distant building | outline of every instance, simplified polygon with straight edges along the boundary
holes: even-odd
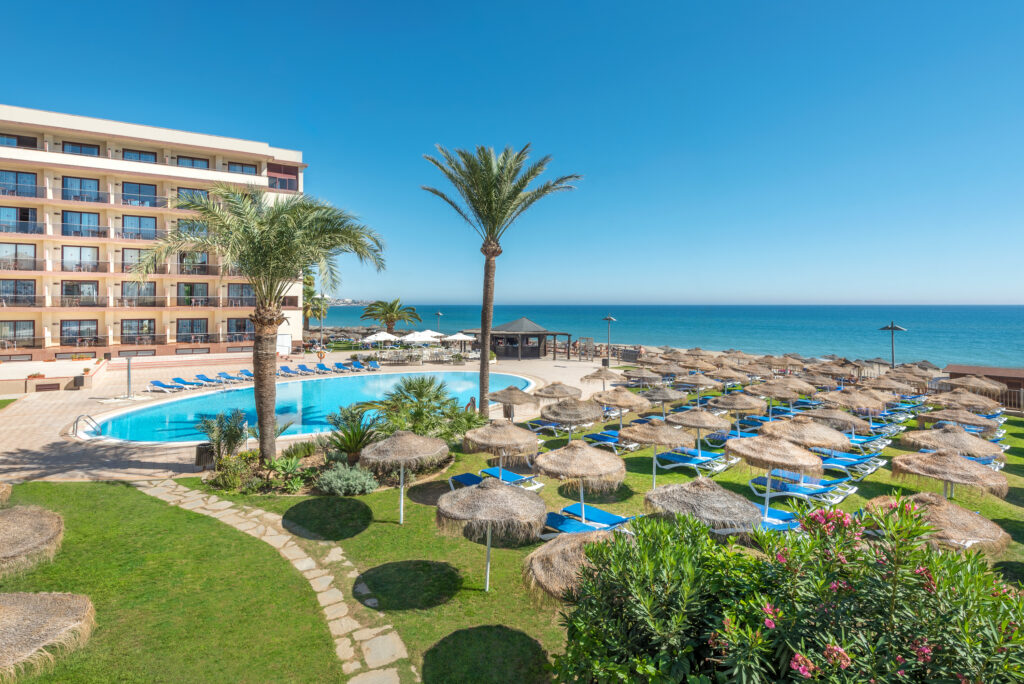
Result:
[[[1019,390],[1024,389],[1024,368],[1014,368],[979,366],[955,364],[949,364],[943,370],[951,379],[971,375],[982,375],[1006,384],[1009,390]]]

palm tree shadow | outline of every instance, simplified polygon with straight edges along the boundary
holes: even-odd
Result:
[[[373,511],[361,500],[349,497],[331,496],[321,496],[301,501],[287,510],[283,516],[282,525],[291,532],[300,536],[306,536],[307,532],[323,539],[336,541],[353,537],[366,530],[373,521]]]
[[[420,610],[434,607],[447,602],[462,588],[463,579],[458,569],[448,563],[422,560],[409,560],[386,563],[370,569],[361,574],[355,583],[364,583],[378,602],[377,609],[385,611],[396,610]]]
[[[430,684],[469,681],[479,684],[504,684],[508,682],[535,683],[552,681],[545,668],[549,656],[539,642],[523,632],[500,625],[486,625],[456,631],[443,638],[428,649],[424,655],[423,664],[423,683]]]
[[[446,479],[438,481],[428,481],[414,485],[406,489],[406,494],[410,500],[418,504],[430,506],[436,506],[437,502],[441,495],[452,490]]]

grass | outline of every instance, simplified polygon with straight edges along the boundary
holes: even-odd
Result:
[[[522,559],[537,546],[494,550],[490,594],[483,593],[484,547],[464,539],[440,536],[435,525],[433,502],[449,488],[443,479],[418,483],[407,490],[405,526],[398,526],[398,491],[388,490],[353,498],[256,496],[230,497],[273,510],[327,538],[337,541],[363,574],[357,581],[365,581],[407,644],[414,664],[424,673],[424,681],[543,681],[542,663],[563,648],[564,633],[559,624],[557,603],[539,600],[526,589],[521,577]],[[1024,419],[1011,419],[1005,424],[1011,446],[1005,471],[1011,488],[1006,501],[957,488],[957,502],[998,522],[1014,538],[1009,548],[994,564],[1007,578],[1024,581]],[[641,514],[643,497],[651,483],[651,449],[626,454],[627,476],[622,488],[609,495],[587,497],[587,501],[621,514]],[[844,502],[841,508],[853,512],[869,498],[896,492],[941,491],[941,483],[929,480],[895,480],[886,467],[859,484],[859,491]],[[541,477],[547,484],[539,493],[552,511],[578,501],[578,491]],[[715,477],[724,487],[751,497],[747,482],[754,473],[741,465]],[[457,453],[455,462],[443,475],[479,470],[487,465],[483,455]],[[678,471],[658,472],[659,485],[688,481],[691,477]],[[546,439],[545,448],[556,448],[565,444],[565,437]],[[889,447],[885,455],[890,458],[901,450]],[[191,486],[201,486],[197,479],[184,481]]]
[[[87,594],[94,603],[98,625],[86,647],[58,659],[54,669],[31,681],[62,682],[194,682],[337,681],[343,678],[333,643],[306,580],[266,544],[210,518],[174,508],[127,485],[107,483],[36,483],[15,485],[11,504],[36,504],[63,514],[65,525],[64,543],[53,562],[0,582],[0,591],[55,591]]]
[[[16,399],[0,399],[0,409],[2,409],[16,401]]]

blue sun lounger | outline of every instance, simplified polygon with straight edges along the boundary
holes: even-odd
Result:
[[[370,360],[367,364],[370,370],[374,371],[378,371],[382,369],[378,362],[374,360]]]
[[[299,370],[295,370],[287,366],[282,365],[279,371],[287,375],[307,375],[311,373],[309,372]]]
[[[167,393],[182,391],[186,389],[184,386],[165,383],[159,380],[150,381],[150,391],[159,391]]]
[[[455,491],[455,484],[457,483],[467,487],[476,485],[482,482],[484,478],[472,473],[463,473],[461,474],[452,476],[448,478],[448,480],[451,490]]]
[[[490,467],[480,471],[481,474],[498,479],[503,483],[521,487],[530,491],[535,491],[543,487],[543,483],[536,480],[534,475],[527,476],[519,474],[504,468]]]
[[[561,424],[555,422],[542,419],[533,419],[525,423],[526,427],[535,433],[538,433],[546,430],[557,436],[562,428]]]
[[[581,506],[580,502],[571,505],[563,508],[561,512],[581,519],[585,517],[587,523],[611,528],[619,526],[629,522],[639,516],[634,516],[624,517],[601,509],[591,505]]]
[[[218,377],[228,382],[241,382],[245,380],[245,377],[234,376],[222,371],[217,373]]]
[[[350,364],[353,369],[359,371],[369,370],[364,366],[357,360],[352,360]]]
[[[794,513],[769,507],[767,508],[762,504],[753,502],[756,507],[761,511],[763,519],[761,524],[762,528],[775,531],[787,531],[799,529],[800,525],[798,518]]]
[[[756,496],[771,498],[780,497],[801,499],[813,504],[835,505],[842,502],[848,495],[837,487],[820,487],[809,485],[793,483],[775,479],[769,479],[763,476],[751,479],[748,484]]]
[[[238,373],[245,378],[249,380],[254,380],[255,376],[250,370],[246,369],[241,369]]]
[[[199,380],[206,383],[211,384],[217,384],[219,385],[226,384],[229,382],[221,378],[211,378],[203,374],[197,374],[195,377]]]
[[[834,487],[849,494],[855,493],[858,488],[852,485],[853,478],[849,476],[840,478],[821,478],[813,477],[781,469],[773,469],[770,474],[775,478],[791,481],[798,484],[805,484],[820,487]]]
[[[353,369],[341,362],[335,362],[334,365],[336,372],[351,372]]]
[[[701,457],[688,456],[672,451],[655,454],[654,459],[656,467],[667,470],[682,467],[693,469],[695,475],[705,475],[709,476],[717,474],[729,468],[732,464],[715,454]]]
[[[631,451],[638,448],[638,444],[631,442],[621,442],[616,433],[612,434],[613,431],[598,433],[591,433],[584,436],[584,440],[596,446],[603,446],[611,448],[617,456],[620,449]]]
[[[321,371],[315,370],[310,368],[304,364],[298,364],[297,367],[299,371],[308,374],[313,375],[321,373]]]
[[[546,514],[545,524],[545,528],[553,531],[553,533],[545,533],[540,535],[542,539],[550,539],[560,533],[568,533],[568,534],[589,532],[601,530],[606,528],[588,523],[584,523],[579,520],[562,515],[558,513],[550,512]]]
[[[335,372],[331,368],[326,365],[322,363],[318,363],[315,367],[319,372],[326,374],[331,374]]]
[[[185,387],[201,387],[206,386],[207,383],[201,382],[189,381],[179,377],[172,378],[172,382]]]

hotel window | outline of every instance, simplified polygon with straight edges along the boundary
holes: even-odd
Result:
[[[153,344],[155,341],[155,319],[121,319],[121,343],[126,344]]]
[[[208,284],[206,283],[178,283],[177,288],[177,306],[210,306],[210,302]]]
[[[122,158],[125,160],[136,161],[150,163],[157,163],[156,153],[147,151],[131,150],[125,149],[122,153]]]
[[[177,197],[184,199],[193,199],[195,200],[208,198],[208,192],[207,190],[192,188],[178,188],[177,193]]]
[[[177,223],[178,232],[192,235],[198,237],[202,237],[208,235],[208,228],[206,223],[200,221],[190,220],[179,220]]]
[[[60,325],[61,346],[71,346],[98,341],[98,320],[61,320]]]
[[[0,170],[0,196],[13,196],[36,197],[38,192],[37,185],[37,177],[35,173],[27,173],[11,171],[4,171]]]
[[[209,169],[209,160],[204,158],[199,158],[184,156],[177,156],[177,165],[183,167],[197,168],[204,169]]]
[[[4,306],[32,306],[36,305],[36,283],[31,280],[24,280],[4,279],[0,281],[0,302]]]
[[[0,232],[17,233],[42,233],[42,226],[36,222],[36,209],[32,208],[0,207]]]
[[[106,201],[105,193],[101,194],[99,191],[99,183],[98,179],[91,179],[65,176],[62,180],[62,199],[76,201],[86,201],[93,202]]]
[[[252,164],[236,162],[228,162],[228,168],[229,172],[240,173],[248,175],[256,175],[257,171],[256,165]]]
[[[0,146],[5,146],[27,148],[38,149],[38,141],[36,137],[16,135],[17,134],[6,134],[0,133]]]
[[[252,321],[247,318],[229,318],[227,324],[228,342],[232,342],[249,341],[254,340],[254,326]]]
[[[203,343],[208,341],[208,323],[207,319],[178,319],[176,323],[176,336],[178,342],[195,343]]]
[[[98,258],[98,247],[62,246],[61,251],[62,264],[61,270],[67,272],[98,272],[100,269]]]
[[[121,283],[121,287],[122,305],[131,306],[151,306],[155,304],[156,294],[156,286],[155,282],[144,282],[129,281]]]
[[[99,156],[99,145],[68,142],[64,142],[62,145],[63,152],[69,154],[75,154],[89,156]]]
[[[35,337],[33,321],[0,321],[0,339],[9,345],[16,344],[20,341],[30,340]]]
[[[98,306],[107,304],[105,296],[101,301],[99,293],[98,281],[61,281],[61,306]]]
[[[67,236],[94,237],[105,237],[105,231],[99,228],[99,213],[65,211],[62,214],[62,235]]]
[[[41,264],[37,264],[36,259],[36,246],[31,244],[0,243],[0,269],[5,270],[41,270]]]
[[[192,275],[208,275],[210,272],[208,261],[208,254],[205,252],[183,252],[178,254],[179,274]]]
[[[125,273],[129,273],[133,270],[134,266],[140,262],[144,256],[150,250],[134,249],[122,249],[121,266],[121,270]]]
[[[269,187],[272,189],[298,191],[298,168],[294,166],[289,166],[272,163],[268,165],[268,173]]]
[[[228,291],[229,306],[255,306],[255,296],[252,286],[248,284],[228,284]]]
[[[157,190],[156,185],[131,182],[124,182],[122,188],[122,204],[133,206],[148,206],[146,207],[158,206]]]
[[[134,216],[124,215],[122,221],[122,236],[126,239],[157,239],[156,217]]]

